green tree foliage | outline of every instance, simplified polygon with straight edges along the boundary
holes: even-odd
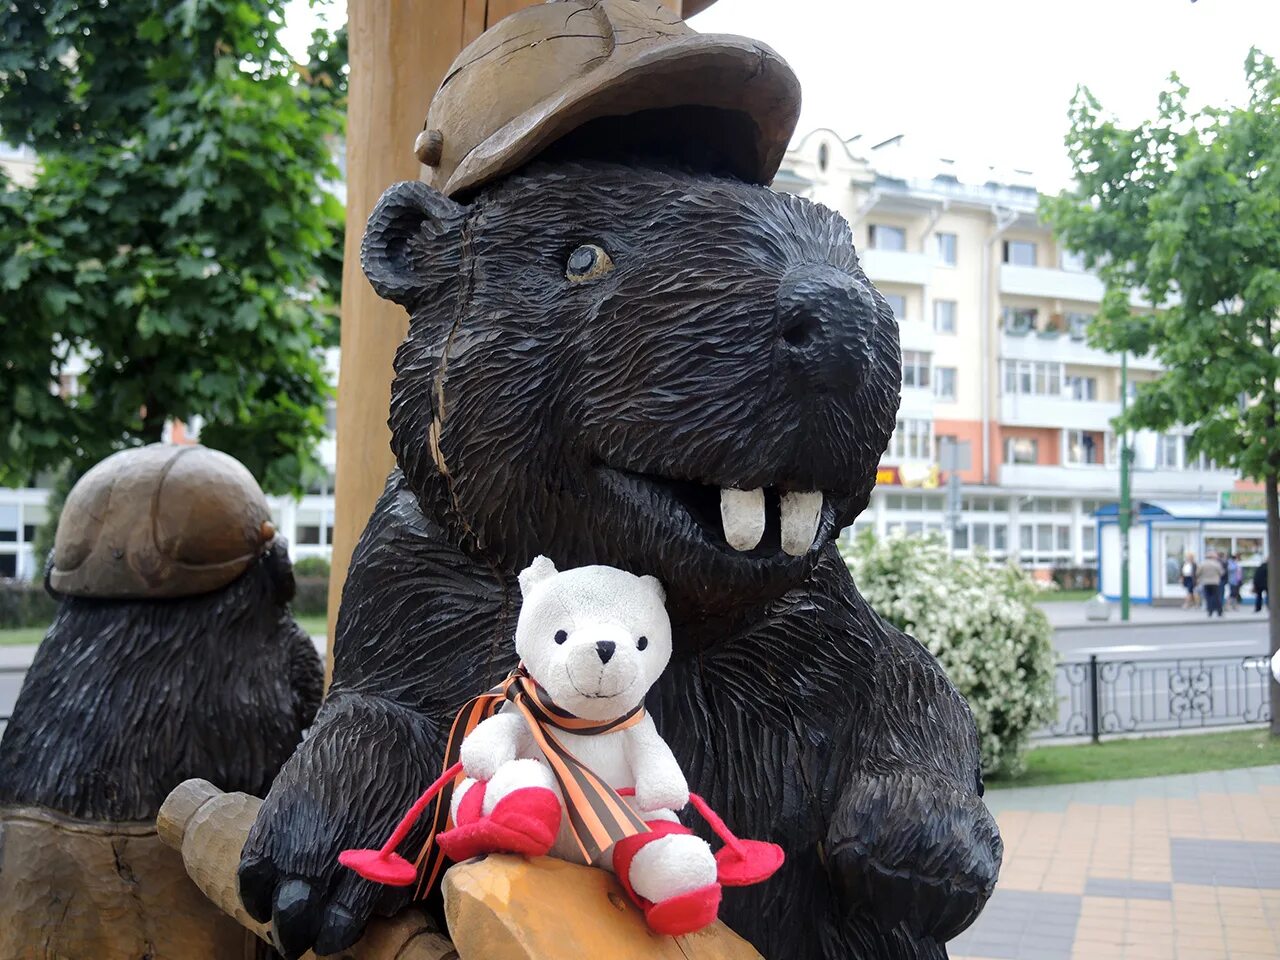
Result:
[[[23,0],[0,10],[0,127],[5,139],[35,146],[42,162],[34,185],[0,189],[0,336],[6,347],[0,363],[0,482],[11,483],[69,461],[75,474],[117,448],[159,439],[165,420],[203,418],[202,442],[237,455],[272,492],[298,488],[314,465],[312,451],[324,428],[325,381],[320,348],[335,341],[342,209],[324,185],[338,179],[331,153],[342,126],[336,76],[344,83],[345,39],[327,86],[291,62],[278,40],[285,0],[124,0],[87,4],[69,0]],[[73,354],[87,365],[77,397],[58,395],[49,386]]]
[[[1159,96],[1157,118],[1128,129],[1105,115],[1098,101],[1085,89],[1079,90],[1070,107],[1071,128],[1067,141],[1077,186],[1044,203],[1044,213],[1067,246],[1082,253],[1107,284],[1102,307],[1089,333],[1092,343],[1109,350],[1153,354],[1167,369],[1156,381],[1141,385],[1123,426],[1162,429],[1182,423],[1195,429],[1189,447],[1266,484],[1272,596],[1280,582],[1280,523],[1276,487],[1280,469],[1280,413],[1276,388],[1280,370],[1280,74],[1273,59],[1253,49],[1245,64],[1250,97],[1242,107],[1189,110],[1187,89],[1173,76],[1170,88]],[[1161,310],[1133,310],[1129,294],[1139,290]],[[1272,618],[1272,649],[1280,643],[1280,619]]]

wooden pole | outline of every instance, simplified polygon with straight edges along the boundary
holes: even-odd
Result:
[[[341,362],[338,388],[335,517],[329,593],[329,674],[338,609],[350,559],[393,465],[387,425],[394,353],[407,331],[407,317],[401,308],[378,298],[362,275],[358,254],[367,219],[382,192],[395,182],[418,178],[421,170],[413,154],[413,143],[425,119],[428,106],[446,70],[464,46],[504,16],[543,0],[360,0],[348,0],[348,18],[350,71],[347,128],[347,196],[341,322]],[[709,0],[684,0],[685,7],[703,9]],[[662,0],[679,13],[682,0]]]

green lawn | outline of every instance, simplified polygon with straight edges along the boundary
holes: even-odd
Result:
[[[325,636],[327,633],[327,618],[324,616],[301,616],[296,618],[297,622],[306,632],[312,635]]]
[[[1207,734],[1184,735],[1136,740],[1113,740],[1094,745],[1040,747],[1029,751],[1026,773],[1016,778],[993,778],[988,782],[992,789],[1147,777],[1280,764],[1280,738],[1272,739],[1266,729]]]
[[[1045,592],[1038,597],[1039,602],[1080,602],[1088,600],[1094,597],[1098,591],[1092,590],[1064,590]]]
[[[38,644],[43,638],[49,627],[38,627],[0,630],[0,646]],[[297,617],[299,625],[309,634],[323,636],[327,634],[327,618],[323,616]]]
[[[49,627],[24,628],[0,630],[0,646],[36,644],[42,640]]]

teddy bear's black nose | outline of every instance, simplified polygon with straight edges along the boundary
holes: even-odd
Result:
[[[789,270],[778,289],[776,312],[778,347],[788,372],[798,388],[846,388],[860,381],[870,358],[869,340],[877,321],[875,298],[869,286],[847,272],[827,264],[804,264]]]
[[[602,664],[607,664],[614,654],[617,644],[613,641],[597,641],[596,648]]]

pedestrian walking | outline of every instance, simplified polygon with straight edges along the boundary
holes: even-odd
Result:
[[[1269,607],[1268,574],[1268,561],[1264,560],[1255,571],[1253,577],[1253,584],[1255,599],[1255,612],[1261,612],[1265,603]]]
[[[1226,565],[1226,578],[1229,600],[1229,608],[1235,610],[1239,608],[1241,597],[1241,591],[1243,580],[1243,568],[1238,554],[1228,554]]]
[[[1187,552],[1185,556],[1185,561],[1182,567],[1182,581],[1187,594],[1183,604],[1183,610],[1197,606],[1196,589],[1197,564],[1193,553]]]
[[[1196,576],[1196,581],[1201,591],[1208,616],[1212,617],[1216,612],[1220,619],[1223,615],[1223,601],[1222,592],[1225,572],[1216,552],[1210,552],[1199,566]]]

